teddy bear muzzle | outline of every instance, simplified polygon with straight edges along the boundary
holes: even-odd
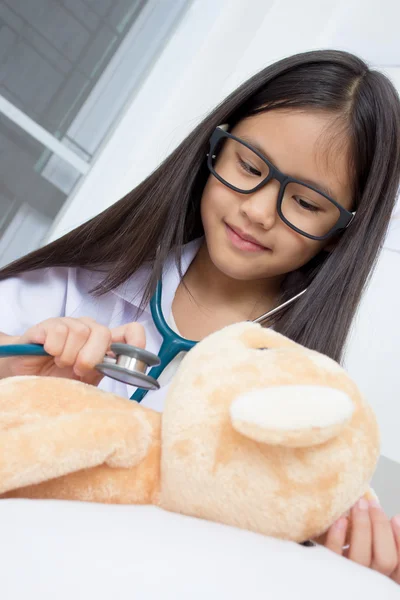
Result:
[[[306,447],[321,444],[337,436],[351,419],[354,411],[354,404],[348,395],[341,390],[317,385],[289,385],[283,386],[266,387],[250,391],[237,397],[231,404],[230,413],[233,428],[238,432],[247,437],[261,443],[291,447]]]

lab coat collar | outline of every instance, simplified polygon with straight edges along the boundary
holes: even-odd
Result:
[[[150,273],[151,265],[148,263],[144,265],[124,283],[112,290],[112,293],[139,309],[147,281]],[[166,317],[169,313],[175,293],[180,281],[179,273],[176,263],[174,254],[170,253],[163,268],[162,277],[163,286],[162,301],[162,310]],[[205,238],[201,237],[190,242],[184,246],[182,256],[182,273],[184,275],[196,255],[204,239]],[[149,303],[144,310],[150,312]]]

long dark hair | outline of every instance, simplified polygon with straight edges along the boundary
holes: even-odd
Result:
[[[399,184],[400,164],[400,101],[393,86],[383,74],[369,69],[363,61],[349,53],[328,50],[303,53],[282,60],[262,70],[243,84],[211,112],[158,168],[132,191],[105,211],[59,239],[9,265],[0,271],[0,280],[25,271],[54,266],[75,266],[95,269],[110,265],[101,284],[92,290],[93,294],[104,294],[124,282],[146,261],[152,265],[143,298],[142,308],[153,292],[167,256],[173,250],[180,266],[182,245],[203,234],[199,210],[202,193],[209,174],[206,165],[209,138],[217,125],[228,122],[232,128],[241,119],[264,111],[283,108],[331,111],[344,121],[350,139],[356,217],[350,228],[342,234],[334,250],[329,253],[322,251],[304,267],[286,276],[282,289],[282,301],[308,285],[308,292],[274,321],[275,329],[297,342],[340,360],[349,330],[362,293],[374,266],[391,216]]]

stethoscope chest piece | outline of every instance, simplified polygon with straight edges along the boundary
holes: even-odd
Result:
[[[147,368],[160,365],[160,359],[154,354],[142,349],[130,345],[119,343],[113,343],[110,348],[116,357],[105,356],[103,362],[96,365],[96,369],[103,374],[114,379],[133,386],[148,390],[156,390],[160,388],[158,381],[146,374]]]

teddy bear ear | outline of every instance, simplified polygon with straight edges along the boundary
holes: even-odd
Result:
[[[230,409],[231,422],[234,429],[243,435],[258,442],[273,445],[280,445],[290,447],[306,447],[320,444],[338,435],[350,420],[354,410],[354,405],[350,397],[341,390],[322,386],[299,385],[269,387],[253,390],[238,397],[232,402]]]

